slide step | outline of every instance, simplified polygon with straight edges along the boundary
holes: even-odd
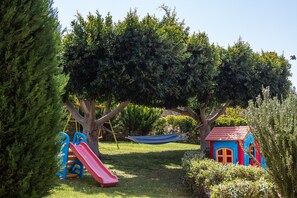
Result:
[[[69,161],[68,160],[67,165],[74,165],[74,161]]]
[[[74,155],[68,155],[68,160],[74,160],[78,158]]]
[[[78,174],[68,173],[67,175],[67,179],[72,178],[78,178]]]
[[[69,148],[68,153],[68,155],[74,155],[73,151]]]

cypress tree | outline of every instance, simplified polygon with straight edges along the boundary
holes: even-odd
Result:
[[[55,174],[58,169],[56,155],[59,149],[55,141],[57,132],[62,115],[62,105],[60,101],[61,91],[61,77],[57,62],[57,54],[59,37],[58,28],[58,24],[55,11],[52,7],[52,2],[48,0],[1,0],[0,5],[0,151],[0,168],[1,172],[0,177],[0,197],[41,197],[47,194],[55,183],[56,178]]]

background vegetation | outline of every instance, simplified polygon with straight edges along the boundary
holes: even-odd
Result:
[[[243,109],[239,107],[233,107],[235,108],[230,107],[228,109],[227,107],[225,113],[218,118],[214,123],[214,126],[245,126],[247,125],[247,121],[245,119],[245,109]]]
[[[155,108],[151,108],[143,106],[131,104],[129,104],[117,117],[115,121],[116,125],[115,126],[117,131],[120,131],[124,136],[133,135],[148,135],[153,129],[154,123],[160,118],[163,111],[162,109]]]

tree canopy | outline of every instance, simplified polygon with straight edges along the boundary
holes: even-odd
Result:
[[[181,76],[180,72],[183,67],[183,62],[186,56],[186,47],[185,43],[188,38],[188,30],[185,26],[170,9],[163,7],[165,14],[163,18],[159,19],[149,14],[140,20],[135,10],[130,10],[124,20],[114,23],[110,14],[103,18],[98,12],[94,15],[90,15],[85,19],[78,14],[77,19],[72,22],[72,30],[65,36],[63,41],[64,47],[62,62],[65,71],[70,77],[67,87],[68,93],[76,95],[79,98],[83,114],[81,114],[66,100],[65,102],[69,110],[75,118],[83,127],[85,132],[88,136],[88,142],[91,146],[94,152],[97,150],[98,138],[97,139],[98,127],[113,117],[119,112],[130,102],[152,106],[177,105],[177,99],[181,98],[181,94],[182,86],[179,85],[179,80]],[[106,101],[109,108],[111,100],[118,102],[119,106],[102,117],[97,119],[95,112],[95,103]]]
[[[281,94],[286,95],[290,86],[290,65],[284,56],[280,56],[273,52],[264,52],[258,53],[254,52],[248,43],[240,39],[231,46],[226,48],[210,43],[207,34],[202,32],[190,34],[189,30],[185,25],[184,21],[179,20],[175,11],[163,6],[165,13],[161,19],[149,14],[140,19],[136,11],[131,10],[123,20],[116,23],[112,22],[112,17],[108,14],[104,19],[97,11],[96,15],[89,15],[85,21],[78,13],[77,19],[72,22],[72,30],[64,37],[64,68],[71,78],[67,87],[69,92],[80,97],[84,114],[90,110],[84,103],[89,104],[94,108],[94,101],[112,101],[121,102],[120,106],[96,121],[93,128],[114,116],[130,102],[152,106],[170,108],[183,114],[191,116],[201,124],[201,140],[203,140],[210,130],[211,123],[215,121],[225,110],[229,105],[247,106],[248,100],[255,98],[261,92],[262,86],[270,86],[273,94]],[[68,103],[68,108],[82,125],[85,119],[74,110]]]
[[[171,16],[171,12],[167,11],[168,12],[161,21],[154,16],[148,15],[140,20],[136,11],[131,10],[123,21],[113,23],[112,18],[109,14],[104,19],[97,11],[96,15],[89,15],[85,21],[79,13],[77,19],[72,22],[72,31],[64,37],[64,47],[63,64],[66,72],[70,77],[67,89],[70,93],[79,95],[80,97],[97,99],[103,101],[112,98],[120,102],[128,100],[136,103],[150,105],[157,104],[168,95],[174,96],[180,92],[180,86],[172,86],[177,83],[180,76],[180,71],[183,66],[182,62],[185,56],[185,42],[188,36],[188,30],[184,27],[184,23],[178,21],[175,15]]]

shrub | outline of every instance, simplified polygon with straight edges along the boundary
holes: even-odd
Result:
[[[115,128],[116,128],[121,131],[126,135],[147,135],[152,129],[154,124],[160,117],[164,110],[156,108],[151,108],[139,105],[131,104],[129,104],[119,115],[116,119],[116,123]]]
[[[230,182],[236,179],[240,179],[242,180],[249,181],[251,184],[250,188],[257,188],[253,186],[261,184],[253,184],[257,181],[261,179],[266,181],[270,184],[268,175],[265,170],[261,168],[257,168],[250,166],[245,166],[235,165],[231,164],[225,165],[220,164],[210,159],[204,159],[198,154],[195,155],[190,153],[186,153],[182,160],[183,169],[185,170],[186,174],[185,179],[186,183],[190,186],[194,193],[196,195],[200,197],[209,197],[212,193],[212,188],[218,185],[226,184],[226,182]],[[269,185],[269,189],[268,190],[270,194],[274,192],[273,186]],[[213,189],[217,189],[217,187]]]
[[[297,100],[296,95],[291,95],[286,99],[280,101],[276,98],[269,98],[269,89],[265,89],[263,92],[263,99],[259,96],[256,100],[256,102],[250,101],[247,115],[249,124],[256,139],[261,149],[263,155],[269,168],[269,174],[272,176],[273,180],[280,190],[281,197],[297,197],[297,155],[297,113]]]
[[[237,179],[230,181],[224,182],[218,185],[212,186],[211,189],[211,198],[231,198],[229,197],[236,198],[268,198],[277,197],[277,195],[275,191],[274,192],[274,187],[273,183],[268,181],[261,177],[260,179],[256,181],[252,181],[241,179]]]
[[[153,130],[155,134],[168,134],[172,133],[181,134],[187,133],[188,138],[188,142],[193,143],[198,143],[199,141],[199,130],[196,129],[197,123],[194,119],[188,116],[178,115],[180,116],[171,115],[167,115],[169,116],[162,117],[158,119],[154,125]]]
[[[197,122],[192,118],[188,116],[178,115],[180,116],[171,115],[167,115],[166,118],[167,122],[172,128],[171,130],[175,132],[181,133],[185,133],[194,131],[196,126],[197,126]]]
[[[167,134],[169,133],[167,129],[168,127],[168,123],[165,117],[159,117],[161,118],[157,119],[153,126],[153,131],[155,135]]]

